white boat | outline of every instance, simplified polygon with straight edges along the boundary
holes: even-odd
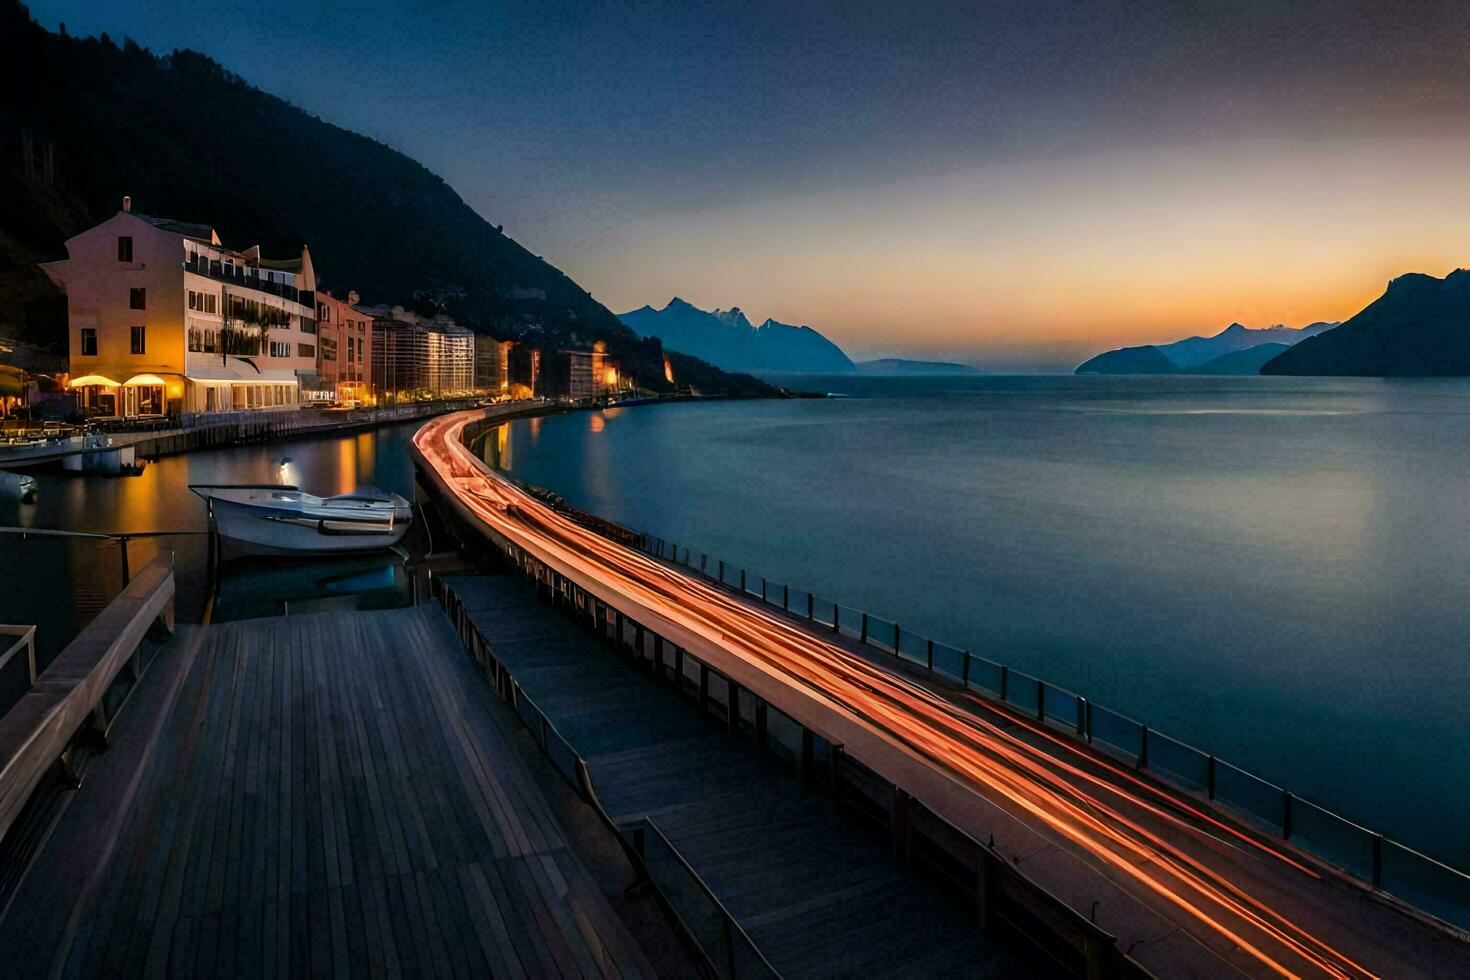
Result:
[[[232,485],[190,485],[189,489],[208,502],[213,523],[222,542],[247,555],[315,554],[368,551],[395,547],[407,532],[412,520],[411,502],[396,494],[365,486],[351,493],[323,498],[309,494],[293,486],[265,484],[240,484]]]

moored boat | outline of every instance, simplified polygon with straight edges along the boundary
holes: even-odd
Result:
[[[188,487],[208,503],[213,524],[222,542],[243,554],[262,555],[313,554],[369,551],[394,547],[405,536],[412,522],[412,505],[400,495],[366,486],[350,493],[323,498],[304,492],[295,486],[264,484],[202,485]]]

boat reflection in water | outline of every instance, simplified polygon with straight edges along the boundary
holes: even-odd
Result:
[[[214,622],[313,612],[394,608],[412,604],[412,585],[404,556],[391,552],[366,555],[295,559],[289,562],[248,557],[222,562],[217,569],[217,588],[211,618]]]

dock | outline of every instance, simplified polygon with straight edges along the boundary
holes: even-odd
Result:
[[[324,613],[181,629],[158,653],[108,737],[108,752],[95,760],[8,903],[0,923],[10,975],[203,975],[362,974],[647,976],[654,968],[573,849],[551,804],[506,734],[506,708],[494,698],[439,609],[429,606],[378,612]]]
[[[830,796],[815,792],[748,739],[736,738],[683,697],[571,620],[538,602],[533,584],[509,574],[448,577],[443,580],[493,654],[587,764],[597,796],[617,824],[629,825],[650,819],[745,930],[776,971],[785,976],[849,975],[870,972],[893,976],[1017,976],[1035,968],[1006,947],[982,935],[960,908],[901,868],[890,849],[841,813]]]

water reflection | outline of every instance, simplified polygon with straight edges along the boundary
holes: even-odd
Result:
[[[199,621],[209,596],[208,523],[204,504],[186,489],[190,483],[294,483],[318,495],[350,491],[359,483],[371,483],[412,498],[412,465],[406,448],[418,422],[358,434],[233,447],[158,459],[139,476],[122,478],[35,470],[40,496],[31,504],[0,492],[0,526],[48,528],[109,533],[164,531],[198,532],[192,536],[133,540],[129,546],[130,567],[137,571],[155,556],[172,552],[177,572],[177,614],[182,622]],[[122,588],[116,543],[0,536],[0,622],[38,625],[38,659],[45,664]],[[255,605],[244,600],[253,579],[249,575],[233,589],[234,609],[266,609],[274,593]],[[313,575],[331,578],[318,568]],[[283,474],[281,460],[290,459]]]
[[[411,603],[410,584],[403,558],[391,553],[342,558],[306,559],[285,562],[250,559],[227,562],[220,566],[212,620],[216,622],[277,615],[336,610],[389,608]]]

